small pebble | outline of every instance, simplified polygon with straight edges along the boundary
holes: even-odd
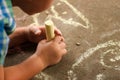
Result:
[[[78,42],[75,44],[78,46],[80,46],[80,43]]]

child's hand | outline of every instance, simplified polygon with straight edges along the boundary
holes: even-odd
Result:
[[[65,49],[66,47],[66,43],[65,45],[63,37],[59,36],[56,36],[55,39],[48,42],[45,40],[40,41],[37,47],[36,54],[41,60],[42,63],[43,61],[43,65],[49,66],[57,63],[61,60],[62,56],[66,54],[67,50]]]
[[[27,31],[28,39],[29,41],[37,43],[41,40],[46,38],[45,30],[45,26],[31,26],[27,27],[26,33]],[[62,35],[62,34],[59,29],[58,30],[55,26],[55,35]]]

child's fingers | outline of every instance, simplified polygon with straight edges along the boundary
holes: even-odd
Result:
[[[62,41],[60,44],[61,49],[65,49],[66,48],[66,44]]]
[[[41,32],[45,33],[45,26],[35,26],[33,30],[34,33],[38,27],[39,30],[41,30]],[[60,35],[61,37],[62,34],[60,30],[55,27],[55,33],[56,35]],[[36,32],[36,34],[40,33],[38,32],[40,31]]]
[[[56,36],[54,40],[53,41],[59,44],[61,43],[62,40],[63,42],[63,38],[60,36]]]
[[[45,38],[43,41],[42,39],[39,43],[43,44],[47,42],[47,40]]]
[[[64,56],[67,52],[66,48],[65,50],[64,48],[62,52],[63,54]]]
[[[35,27],[30,27],[30,31],[36,35],[40,35],[41,33],[41,31],[38,27],[34,26]]]
[[[55,34],[60,35],[61,37],[62,34],[60,30],[55,27]]]

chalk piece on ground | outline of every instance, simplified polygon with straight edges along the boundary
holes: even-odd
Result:
[[[75,44],[78,46],[80,46],[80,43],[78,42]]]

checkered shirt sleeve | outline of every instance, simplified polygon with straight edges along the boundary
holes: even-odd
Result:
[[[9,39],[8,35],[12,33],[14,31],[15,27],[15,21],[13,17],[13,13],[12,8],[11,0],[0,0],[0,65],[3,65],[4,63],[5,57],[7,53],[9,43]]]

